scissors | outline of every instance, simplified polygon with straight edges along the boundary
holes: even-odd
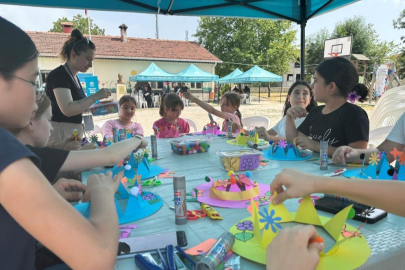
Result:
[[[159,186],[163,183],[159,180],[157,180],[157,177],[152,178],[154,179],[147,180],[142,183],[142,186],[146,187],[147,186]]]
[[[190,220],[194,220],[198,219],[203,218],[207,215],[206,214],[204,211],[200,210],[188,210],[187,213],[187,219]]]

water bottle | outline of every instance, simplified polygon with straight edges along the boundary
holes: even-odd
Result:
[[[157,142],[156,135],[151,135],[151,142],[152,154],[152,158],[155,158],[155,160],[158,156],[157,149]]]
[[[187,223],[187,216],[186,195],[185,176],[174,176],[173,179],[174,200],[175,208],[175,224],[178,225],[183,225]]]
[[[212,247],[209,251],[206,256],[201,259],[197,264],[196,266],[196,270],[216,270],[218,265],[223,261],[226,256],[228,252],[232,247],[235,241],[235,239],[234,235],[229,232],[224,232]]]
[[[320,170],[327,170],[328,168],[328,142],[326,141],[320,141]]]

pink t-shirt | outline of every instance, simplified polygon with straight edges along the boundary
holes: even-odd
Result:
[[[165,117],[162,117],[162,118],[154,122],[153,126],[154,134],[157,135],[159,129],[159,132],[164,132],[169,129],[174,125],[169,123],[168,123]],[[190,129],[188,122],[181,118],[178,118],[177,121],[177,125],[179,129],[179,133],[189,133]]]
[[[133,129],[135,131],[135,135],[138,135],[143,136],[144,133],[141,124],[134,122],[127,126],[124,126],[119,123],[118,120],[109,120],[104,124],[102,129],[103,135],[103,137],[107,136],[112,137],[113,135],[113,128],[122,129],[127,129],[127,132],[131,133]]]
[[[223,112],[228,116],[228,119],[227,119],[223,122],[222,129],[223,132],[227,132],[228,130],[228,125],[229,119],[232,119],[233,123],[237,123],[237,124],[241,125],[241,123],[239,117],[234,113]]]

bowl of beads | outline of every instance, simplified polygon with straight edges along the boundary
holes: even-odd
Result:
[[[219,151],[216,153],[219,157],[220,165],[227,171],[241,171],[252,170],[257,169],[260,163],[260,159],[263,152],[253,149],[242,149],[244,150],[226,151]]]
[[[210,144],[206,139],[198,138],[178,138],[169,141],[173,152],[180,155],[186,155],[193,154],[209,152]]]

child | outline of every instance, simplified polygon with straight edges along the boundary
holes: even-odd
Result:
[[[184,103],[176,93],[170,93],[163,96],[160,106],[159,113],[162,118],[154,122],[153,127],[154,133],[161,138],[166,137],[172,137],[177,136],[174,134],[183,133],[189,133],[190,129],[189,124],[183,119],[179,117],[181,112],[184,108]]]
[[[29,123],[25,128],[17,129],[9,129],[20,142],[25,145],[35,154],[41,159],[41,165],[40,170],[51,183],[57,180],[56,177],[58,172],[74,171],[76,172],[85,170],[94,167],[101,166],[112,165],[122,160],[138,147],[148,145],[145,139],[138,137],[131,138],[99,150],[77,151],[68,151],[46,147],[51,133],[53,129],[50,123],[52,115],[51,101],[45,95],[38,104],[38,109],[35,113],[35,117],[31,119]]]
[[[348,60],[344,58],[336,57],[324,61],[317,67],[314,76],[314,81],[311,87],[315,101],[325,103],[325,105],[316,107],[309,113],[303,108],[299,106],[292,107],[287,110],[286,125],[286,139],[291,142],[296,138],[296,143],[304,149],[308,149],[319,152],[320,145],[319,141],[328,141],[329,145],[328,153],[331,157],[338,147],[344,145],[348,145],[354,148],[358,148],[363,149],[367,148],[369,132],[369,122],[367,114],[363,109],[353,104],[346,102],[348,98],[352,103],[356,100],[363,102],[367,96],[368,90],[366,86],[358,83],[359,77],[355,66]],[[293,119],[307,117],[297,129]]]
[[[103,137],[107,136],[112,139],[113,135],[113,128],[117,128],[117,130],[121,129],[125,129],[134,135],[138,135],[143,136],[143,129],[141,124],[131,121],[135,114],[136,108],[136,102],[134,98],[128,95],[125,95],[120,98],[119,103],[120,111],[118,120],[109,120],[104,124],[102,129]]]
[[[228,130],[228,122],[231,120],[233,123],[232,132],[236,132],[236,130],[242,128],[242,118],[241,114],[239,110],[240,102],[240,98],[237,93],[229,92],[224,94],[221,99],[221,111],[219,111],[210,105],[200,100],[188,92],[186,92],[183,94],[185,98],[190,99],[190,101],[194,102],[209,113],[219,117],[225,120],[222,126],[222,131],[227,132]]]
[[[283,111],[283,117],[274,127],[267,131],[264,127],[256,128],[260,139],[261,138],[268,141],[270,140],[277,141],[281,139],[285,139],[286,115],[287,111],[290,107],[299,106],[305,109],[309,113],[313,108],[317,107],[317,103],[314,99],[309,85],[304,81],[296,81],[290,88],[287,95]],[[305,119],[305,117],[295,118],[295,125],[298,129],[298,127]]]
[[[333,163],[338,164],[349,162],[356,163],[361,163],[364,161],[360,159],[360,156],[363,152],[365,155],[365,163],[368,163],[371,153],[385,152],[389,163],[393,162],[394,158],[391,152],[395,148],[399,151],[405,150],[405,113],[403,113],[388,135],[386,139],[375,149],[354,149],[348,146],[342,146],[338,148],[335,152],[333,156]]]
[[[37,109],[36,99],[38,101],[36,82],[38,75],[38,52],[33,42],[27,34],[15,25],[0,16],[0,36],[4,37],[0,43],[0,156],[0,237],[1,241],[0,254],[0,269],[34,269],[35,243],[39,241],[50,249],[73,269],[77,270],[94,269],[114,269],[118,246],[118,220],[114,200],[114,196],[123,175],[121,172],[113,179],[111,173],[94,175],[88,177],[87,186],[81,185],[81,191],[85,191],[82,201],[91,201],[91,213],[88,221],[66,201],[49,183],[40,171],[36,167],[40,162],[39,158],[13,137],[10,133],[1,127],[20,128],[26,127]],[[16,179],[23,181],[16,185]]]

